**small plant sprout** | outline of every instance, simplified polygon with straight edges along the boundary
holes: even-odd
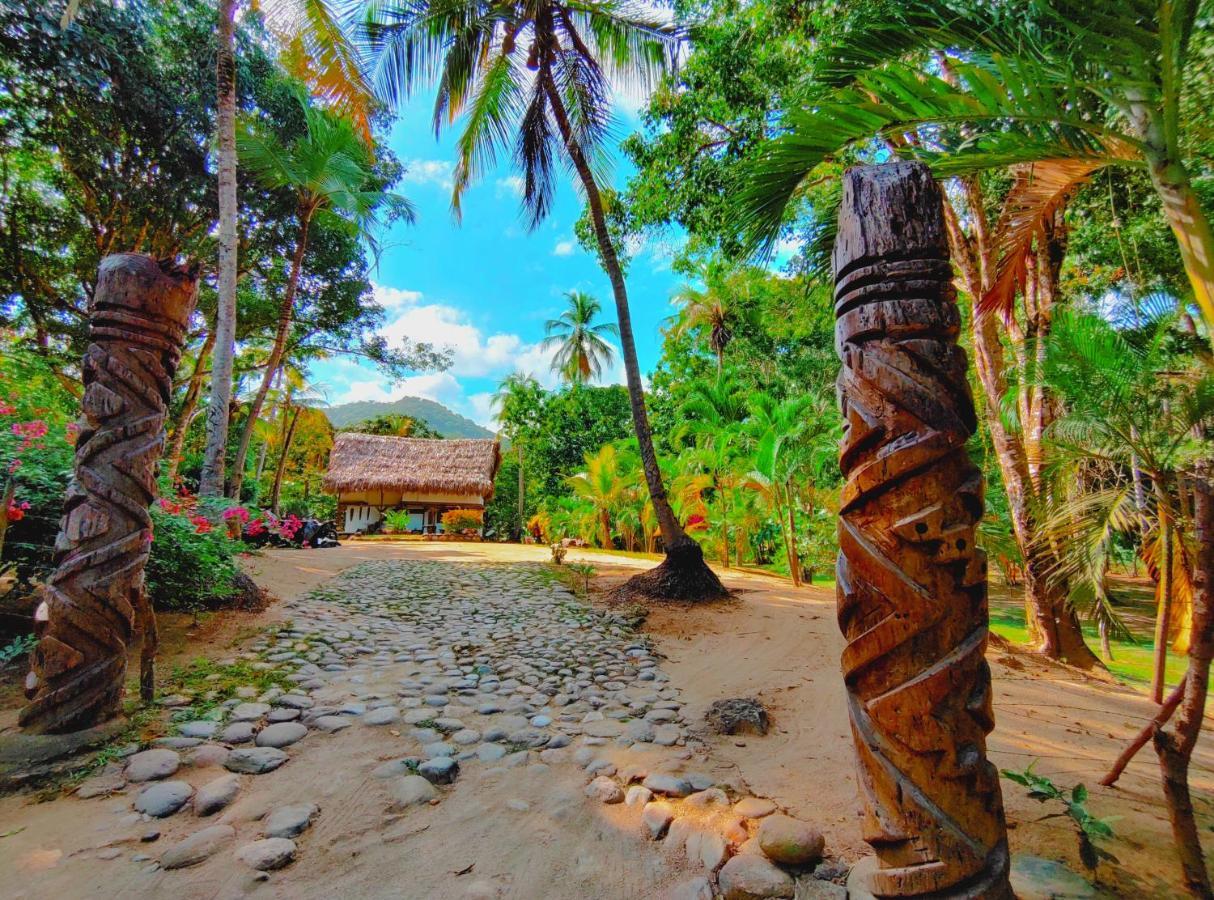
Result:
[[[1003,776],[1029,789],[1029,797],[1043,803],[1054,800],[1064,804],[1065,811],[1046,815],[1038,821],[1067,815],[1073,822],[1077,831],[1080,858],[1086,868],[1094,872],[1101,859],[1116,863],[1118,859],[1096,842],[1113,838],[1114,834],[1111,824],[1117,817],[1096,818],[1086,808],[1088,792],[1084,783],[1076,784],[1069,792],[1055,785],[1052,780],[1033,771],[1034,761],[1025,771],[1002,770]]]
[[[563,564],[567,551],[567,547],[558,542],[550,545],[553,563],[557,565]]]
[[[571,563],[568,567],[571,571],[583,577],[583,594],[588,596],[589,588],[589,580],[596,572],[595,567],[589,563],[582,562],[578,563]]]

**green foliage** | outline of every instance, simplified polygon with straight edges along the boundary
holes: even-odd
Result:
[[[398,413],[384,413],[351,425],[348,430],[360,433],[388,436],[438,439],[444,437],[429,425],[425,420]]]
[[[161,609],[193,612],[222,604],[234,593],[233,581],[237,573],[235,557],[241,546],[229,538],[225,530],[219,526],[199,532],[199,526],[184,515],[169,512],[156,505],[152,509],[154,537],[145,573],[147,588],[154,605]]]
[[[1023,771],[1004,769],[1001,775],[1028,789],[1028,797],[1043,803],[1055,801],[1064,805],[1064,813],[1053,814],[1045,818],[1064,815],[1070,818],[1077,831],[1080,859],[1088,869],[1094,870],[1101,860],[1117,863],[1118,859],[1097,843],[1115,837],[1111,824],[1117,817],[1096,818],[1086,809],[1088,794],[1085,784],[1077,784],[1069,791],[1056,786],[1051,779],[1033,772],[1035,762]]]
[[[410,513],[406,510],[393,510],[384,514],[384,530],[390,533],[403,534],[408,532],[410,525]]]
[[[31,651],[37,643],[37,638],[33,633],[15,638],[7,644],[0,647],[0,669]]]

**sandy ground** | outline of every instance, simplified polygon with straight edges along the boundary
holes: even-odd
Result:
[[[588,803],[581,796],[581,773],[555,767],[540,783],[521,769],[517,779],[462,778],[451,796],[422,820],[412,814],[389,820],[363,773],[374,761],[393,757],[391,738],[352,728],[310,749],[280,771],[258,777],[257,803],[238,807],[233,814],[243,823],[258,817],[262,805],[298,797],[303,783],[322,793],[322,812],[295,864],[261,885],[229,862],[212,861],[185,879],[172,873],[145,873],[93,859],[95,849],[117,839],[105,826],[127,799],[38,803],[22,797],[0,799],[0,834],[22,829],[0,840],[0,869],[17,877],[0,881],[0,897],[116,897],[161,895],[171,886],[175,897],[384,897],[651,898],[687,875],[679,863],[651,850],[636,834],[635,810]],[[666,659],[662,665],[683,693],[693,722],[713,699],[755,695],[768,706],[775,726],[766,738],[706,737],[710,751],[697,767],[773,800],[824,829],[829,852],[853,862],[867,851],[860,835],[851,743],[838,664],[843,642],[835,624],[833,593],[758,575],[724,573],[738,600],[706,607],[664,607],[653,610],[646,626]],[[997,726],[990,740],[991,757],[1002,768],[1024,769],[1030,762],[1061,785],[1088,784],[1094,814],[1115,817],[1116,839],[1107,845],[1121,864],[1102,864],[1098,882],[1117,897],[1182,897],[1153,751],[1146,747],[1113,790],[1096,786],[1111,760],[1150,716],[1153,705],[1134,689],[1088,679],[1023,655],[992,652]],[[546,560],[547,548],[500,545],[353,542],[329,551],[273,551],[245,562],[251,575],[280,598],[291,599],[364,559]],[[1004,781],[1012,850],[1062,860],[1079,871],[1076,840],[1065,819],[1041,817],[1055,811],[1027,798],[1020,787]],[[1198,747],[1191,775],[1203,833],[1214,823],[1214,747],[1207,736]],[[587,553],[583,558],[598,568],[594,591],[603,592],[649,561]],[[184,836],[192,825],[165,820],[163,841]],[[285,614],[277,603],[241,628],[272,622]],[[508,799],[528,799],[526,812],[505,811]],[[192,769],[186,780],[204,782],[218,773]]]

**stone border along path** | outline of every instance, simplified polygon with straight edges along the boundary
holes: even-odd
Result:
[[[543,567],[530,564],[480,564],[425,561],[378,561],[356,565],[302,598],[285,604],[294,617],[240,654],[256,668],[284,670],[293,690],[241,688],[206,718],[178,722],[176,734],[109,766],[82,784],[76,795],[85,799],[130,789],[134,810],[120,824],[130,826],[190,810],[197,818],[217,814],[257,782],[246,778],[275,770],[312,741],[344,729],[393,727],[401,732],[402,754],[369,772],[382,785],[385,809],[396,812],[431,803],[457,787],[461,766],[486,766],[488,775],[525,765],[579,765],[589,778],[585,793],[591,801],[635,807],[637,832],[705,871],[674,889],[674,898],[793,898],[845,898],[845,865],[823,860],[824,838],[814,827],[780,814],[771,800],[730,796],[708,776],[683,771],[703,744],[687,731],[678,691],[663,673],[647,640],[616,616],[591,610]],[[235,859],[262,872],[288,865],[297,854],[296,840],[321,812],[314,803],[296,802],[269,810],[260,838],[235,849]],[[224,823],[203,827],[154,858],[145,852],[130,857],[153,870],[193,866],[235,843],[235,830]],[[195,789],[172,777],[182,765],[224,766],[229,772]],[[195,698],[175,695],[162,703],[187,707]],[[627,762],[629,751],[646,750],[644,762]],[[153,827],[143,838],[153,842],[159,835]]]

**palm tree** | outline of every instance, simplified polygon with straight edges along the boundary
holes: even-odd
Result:
[[[236,114],[235,16],[238,0],[218,0],[217,15],[216,87],[217,91],[217,175],[219,204],[218,237],[218,295],[210,397],[207,409],[207,438],[200,481],[201,496],[219,496],[223,491],[235,347],[238,268],[238,235]],[[262,4],[267,20],[285,46],[284,59],[296,75],[336,108],[351,115],[366,138],[370,139],[370,93],[353,45],[348,41],[329,0],[271,0]],[[72,0],[64,19],[68,22],[80,0]]]
[[[801,565],[796,543],[797,522],[796,515],[797,480],[829,446],[832,452],[837,443],[834,439],[835,420],[825,399],[811,395],[801,395],[778,402],[768,394],[758,394],[751,398],[749,427],[754,443],[754,467],[746,481],[746,486],[760,494],[774,511],[783,531],[787,559],[794,587],[801,585]]]
[[[569,307],[557,318],[545,322],[545,337],[540,346],[545,350],[556,349],[551,365],[554,372],[570,384],[582,384],[600,378],[604,366],[613,362],[614,350],[604,336],[620,337],[618,327],[613,323],[593,324],[602,308],[600,302],[590,295],[579,291],[566,292]]]
[[[611,518],[626,504],[629,484],[625,474],[627,467],[626,463],[622,464],[621,455],[613,444],[605,444],[595,454],[585,453],[586,470],[568,478],[567,482],[573,489],[576,496],[592,505],[596,512],[599,529],[599,540],[602,547],[609,549],[613,548]]]
[[[234,23],[237,0],[218,0],[218,43],[216,60],[218,159],[218,289],[214,347],[211,371],[211,388],[208,402],[206,439],[199,489],[200,496],[218,496],[222,494],[232,392],[236,327],[236,298],[238,275],[237,197],[235,124],[236,116],[236,79]]]
[[[693,332],[707,331],[709,347],[716,357],[718,374],[722,371],[725,351],[734,336],[739,318],[734,297],[740,279],[722,271],[721,266],[710,261],[699,263],[697,274],[705,286],[701,289],[687,283],[672,299],[679,308],[674,317],[672,332],[677,335]]]
[[[492,407],[497,411],[502,431],[511,442],[517,453],[518,469],[518,532],[520,537],[527,520],[525,511],[524,437],[534,423],[534,419],[544,395],[543,389],[535,378],[516,372],[504,378],[492,400]]]
[[[1045,0],[1030,4],[992,4],[977,0],[908,0],[900,11],[854,28],[836,50],[836,76],[855,83],[785,112],[781,132],[755,164],[739,203],[740,222],[756,245],[773,242],[788,206],[821,162],[844,148],[883,138],[902,154],[921,157],[945,176],[1031,164],[1033,177],[1023,179],[1005,205],[1017,222],[1005,233],[998,255],[998,276],[983,299],[986,308],[1005,307],[1024,275],[1025,258],[1043,222],[1076,187],[1106,166],[1145,167],[1161,201],[1210,338],[1214,341],[1214,231],[1196,195],[1185,156],[1198,145],[1183,107],[1208,76],[1202,65],[1189,65],[1200,3],[1162,1],[1094,6],[1080,0]],[[923,53],[936,53],[936,72],[924,71]]]
[[[1152,692],[1157,703],[1163,701],[1163,679],[1169,640],[1182,652],[1188,649],[1192,590],[1189,522],[1176,494],[1180,477],[1210,451],[1193,433],[1214,413],[1214,376],[1203,368],[1186,370],[1174,349],[1171,318],[1163,318],[1135,342],[1096,315],[1069,313],[1057,317],[1046,355],[1043,375],[1065,402],[1065,411],[1047,435],[1056,449],[1055,479],[1072,489],[1056,493],[1061,499],[1046,523],[1046,537],[1065,549],[1060,560],[1060,572],[1090,605],[1092,619],[1120,628],[1105,588],[1105,562],[1117,532],[1131,536],[1142,529],[1140,552],[1156,579],[1155,663]],[[1083,478],[1084,470],[1102,474],[1111,469],[1125,473],[1136,468],[1153,491],[1154,503],[1138,509],[1131,479]]]
[[[459,138],[453,206],[458,215],[462,193],[472,181],[494,166],[500,153],[509,149],[524,171],[523,204],[532,227],[551,211],[560,151],[577,174],[588,207],[601,262],[611,282],[634,425],[649,491],[663,538],[666,560],[657,568],[632,579],[625,589],[642,595],[696,600],[726,595],[725,589],[704,563],[701,549],[685,532],[670,507],[653,443],[635,347],[623,270],[607,222],[601,182],[605,141],[610,131],[611,77],[622,86],[649,87],[676,56],[677,37],[657,9],[610,0],[487,3],[482,0],[385,0],[370,7],[365,30],[377,86],[390,102],[413,89],[422,78],[436,78],[439,84],[434,115],[436,130],[464,115],[465,126]]]
[[[729,502],[732,491],[736,488],[740,475],[737,469],[741,436],[740,424],[747,414],[738,382],[727,374],[719,373],[715,382],[696,381],[689,385],[687,401],[683,404],[682,414],[687,420],[683,430],[694,437],[696,450],[689,462],[707,475],[721,509],[722,560],[726,569],[730,564],[730,539]]]
[[[290,144],[284,144],[274,135],[253,128],[237,136],[238,154],[244,167],[268,188],[289,190],[295,194],[298,231],[288,278],[280,304],[277,329],[259,388],[252,400],[234,460],[230,493],[238,499],[253,428],[283,359],[293,319],[295,301],[307,248],[309,227],[314,217],[321,213],[337,213],[353,228],[365,232],[377,224],[380,211],[386,211],[389,219],[413,220],[413,209],[404,197],[380,189],[369,148],[348,118],[302,100],[306,131]]]

